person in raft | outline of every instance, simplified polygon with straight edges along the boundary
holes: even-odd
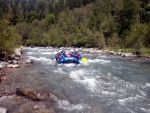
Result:
[[[74,53],[74,57],[78,59],[81,59],[82,57],[77,48],[76,48]]]
[[[69,56],[73,56],[74,58],[74,52],[76,52],[72,49],[71,49],[69,54],[67,55]]]
[[[55,56],[57,62],[58,61],[60,60],[62,56],[62,52],[64,51],[60,50],[59,50]]]
[[[61,49],[60,49],[55,56],[56,60],[57,61],[58,61],[63,57],[68,57],[68,56],[65,50]]]

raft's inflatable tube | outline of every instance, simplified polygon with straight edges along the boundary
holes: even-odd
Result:
[[[74,63],[79,64],[79,59],[76,58],[72,56],[67,57],[63,56],[62,56],[60,60],[56,62],[58,62],[58,64],[65,63]]]

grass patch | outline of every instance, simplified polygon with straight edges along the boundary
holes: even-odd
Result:
[[[140,50],[142,54],[149,54],[150,56],[150,48],[141,48]]]

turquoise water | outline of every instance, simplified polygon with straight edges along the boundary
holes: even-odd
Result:
[[[27,71],[27,73],[35,73],[33,72],[39,73],[38,79],[36,79],[39,83],[40,89],[50,91],[54,94],[57,101],[56,107],[63,109],[61,113],[150,113],[150,59],[134,58],[126,58],[118,56],[113,56],[102,54],[94,54],[81,52],[82,56],[88,58],[88,62],[85,63],[81,61],[79,65],[72,64],[64,65],[55,65],[54,55],[58,49],[48,48],[42,48],[38,47],[36,48],[24,48],[24,50],[30,58],[34,60],[35,66]]]

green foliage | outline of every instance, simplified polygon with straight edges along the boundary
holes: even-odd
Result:
[[[112,37],[107,39],[107,41],[106,42],[108,47],[111,47],[115,49],[115,50],[121,48],[122,48],[122,40],[117,33],[114,33]]]
[[[145,23],[150,23],[150,4],[148,4],[142,13],[142,22]]]
[[[31,25],[26,22],[21,22],[23,23],[17,23],[15,27],[16,28],[16,32],[22,37],[23,44],[26,45],[26,41],[29,37],[29,35],[33,28]]]
[[[140,51],[141,48],[146,47],[145,43],[147,43],[147,38],[149,38],[150,34],[148,37],[149,31],[149,25],[143,24],[138,24],[140,25],[136,25],[132,26],[131,32],[129,36],[127,36],[126,41],[127,48],[128,47],[136,48],[134,49]],[[150,44],[150,43],[148,44],[149,46]]]
[[[11,53],[12,51],[13,53],[14,48],[18,47],[21,43],[21,41],[19,35],[15,33],[15,31],[13,27],[8,24],[10,23],[6,20],[2,19],[0,19],[0,54],[4,54],[6,55]]]
[[[37,13],[34,11],[30,11],[28,15],[28,21],[30,24],[33,20],[38,19],[39,19],[39,17],[38,13]]]
[[[150,48],[150,13],[150,6],[147,1],[143,0],[51,0],[53,1],[47,0],[10,0],[6,1],[2,0],[0,2],[1,9],[0,7],[0,18],[6,19],[11,22],[11,25],[15,25],[16,33],[10,34],[14,31],[13,27],[10,27],[8,23],[4,22],[9,28],[7,33],[3,32],[0,34],[2,41],[5,40],[1,37],[5,37],[6,40],[8,36],[9,37],[18,37],[17,33],[19,34],[22,40],[24,45],[48,46],[62,46],[95,47],[103,48],[107,47],[111,47],[116,49],[121,48],[129,48],[140,51],[143,48]],[[12,45],[12,43],[8,41],[5,48],[7,48],[7,45]],[[6,29],[2,23],[2,29]]]
[[[119,29],[117,30],[120,36],[121,35],[125,35],[128,30],[130,30],[131,24],[132,26],[132,21],[134,17],[135,13],[139,10],[137,10],[139,6],[138,5],[135,0],[123,0],[123,9],[117,13],[116,18],[116,22],[118,22],[117,28]]]
[[[55,15],[54,14],[51,14],[47,15],[46,19],[50,24],[54,24],[55,20]]]

